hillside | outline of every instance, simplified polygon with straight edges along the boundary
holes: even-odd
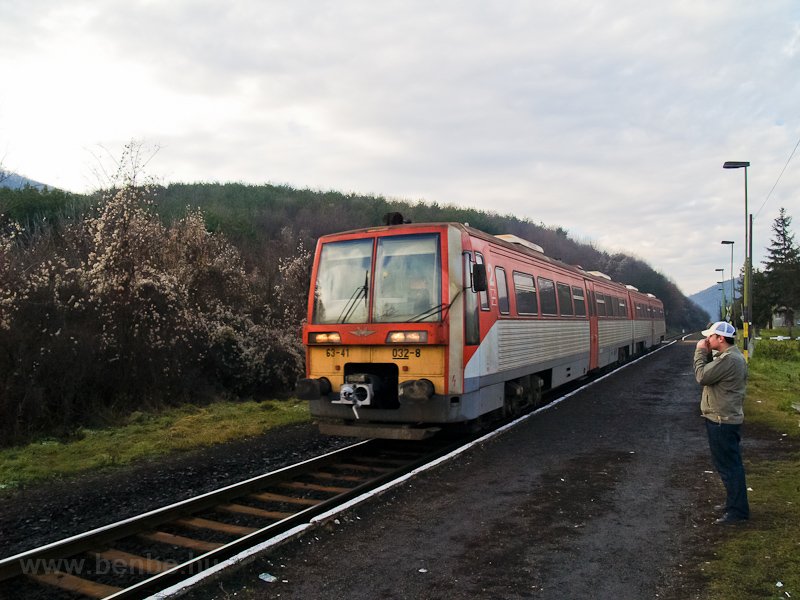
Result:
[[[243,248],[256,266],[269,277],[272,272],[270,265],[288,250],[295,250],[290,241],[302,241],[305,248],[313,248],[319,236],[338,231],[373,226],[382,222],[383,214],[395,210],[414,222],[462,222],[492,234],[510,233],[539,244],[548,255],[569,264],[579,265],[588,270],[600,270],[616,280],[654,294],[664,302],[668,329],[672,331],[693,330],[706,325],[707,317],[696,305],[688,300],[671,280],[640,259],[621,253],[610,254],[589,244],[583,244],[571,238],[567,230],[560,226],[550,226],[509,215],[434,203],[412,202],[375,196],[362,196],[331,191],[298,190],[286,186],[230,184],[174,184],[159,190],[157,203],[160,213],[166,217],[179,215],[188,205],[202,210],[210,228],[224,232],[238,247]]]
[[[590,244],[583,244],[573,239],[564,227],[539,224],[515,216],[434,203],[412,202],[378,196],[368,196],[267,185],[198,183],[194,184],[173,184],[155,189],[154,206],[164,223],[168,223],[182,216],[188,208],[201,210],[208,229],[222,233],[240,250],[247,265],[260,273],[265,288],[269,289],[278,282],[278,261],[296,255],[299,247],[313,249],[319,235],[381,224],[384,213],[396,211],[415,222],[462,222],[492,234],[510,233],[539,244],[547,255],[588,270],[600,270],[616,280],[654,294],[664,302],[668,329],[676,332],[697,329],[707,324],[707,316],[693,303],[688,300],[671,280],[640,259],[621,253],[610,254]],[[0,214],[19,222],[58,221],[61,214],[75,215],[88,210],[97,199],[54,191],[28,189],[15,192],[0,189]]]

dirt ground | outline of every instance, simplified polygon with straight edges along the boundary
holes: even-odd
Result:
[[[694,342],[678,342],[601,381],[500,436],[339,517],[318,530],[281,547],[222,580],[215,581],[191,593],[188,598],[279,598],[283,599],[346,598],[353,600],[408,598],[441,599],[507,598],[639,600],[645,598],[680,600],[703,597],[705,582],[703,566],[712,544],[727,532],[715,524],[712,506],[724,500],[724,489],[712,469],[698,406],[700,391],[690,366]],[[269,584],[258,577],[265,572],[278,579]]]

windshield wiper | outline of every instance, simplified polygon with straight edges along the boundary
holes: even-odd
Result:
[[[441,312],[450,306],[446,304],[442,303],[437,306],[427,309],[425,311],[406,320],[406,322],[419,322],[424,320],[429,317]]]
[[[364,298],[366,308],[367,304],[368,276],[369,271],[365,271],[365,281],[363,286],[359,286],[355,289],[350,298],[337,319],[337,323],[346,323],[356,308],[360,299]]]
[[[431,308],[427,309],[421,313],[410,318],[405,322],[420,322],[436,314],[449,310],[449,309],[461,293],[461,289],[453,298],[449,304],[443,303]]]

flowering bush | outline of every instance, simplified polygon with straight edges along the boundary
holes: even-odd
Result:
[[[57,230],[52,228],[28,235],[18,224],[0,221],[0,446],[23,441],[38,433],[65,434],[80,425],[104,422],[124,412],[181,401],[207,391],[241,394],[288,389],[302,370],[303,354],[298,334],[311,255],[302,248],[295,258],[278,261],[279,281],[267,299],[259,292],[258,273],[248,272],[239,253],[222,235],[208,233],[201,212],[188,210],[185,215],[168,226],[162,224],[151,205],[152,190],[129,182],[103,200],[92,217],[72,219]]]

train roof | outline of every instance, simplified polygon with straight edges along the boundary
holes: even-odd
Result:
[[[454,227],[472,236],[506,248],[510,250],[531,256],[572,272],[586,278],[602,284],[617,287],[622,291],[638,296],[643,299],[658,299],[653,294],[640,292],[636,287],[612,280],[609,276],[599,271],[586,271],[580,266],[568,264],[547,255],[542,247],[528,240],[509,234],[493,235],[465,224],[454,222],[427,222],[423,223],[400,223],[389,225],[382,225],[339,232],[323,236],[319,239],[363,233],[374,233],[395,230],[402,228],[411,229]]]
[[[530,255],[562,268],[573,272],[583,277],[605,285],[610,285],[618,288],[623,292],[628,292],[641,298],[657,299],[655,295],[642,293],[637,288],[614,280],[606,274],[599,271],[588,271],[577,265],[571,265],[547,255],[539,245],[512,235],[495,236],[469,226],[456,223],[448,223],[448,224],[462,229],[471,235],[490,242],[504,246],[518,252]]]

